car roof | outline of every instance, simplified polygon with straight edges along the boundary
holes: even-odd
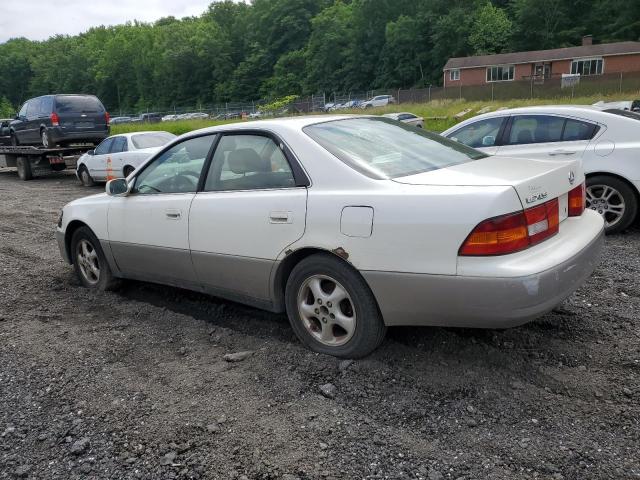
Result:
[[[227,130],[253,130],[258,129],[271,130],[289,129],[300,130],[307,126],[331,121],[342,120],[353,118],[366,118],[377,117],[370,115],[344,114],[338,115],[322,115],[309,115],[290,117],[284,117],[246,122],[240,122],[208,127],[190,132],[184,135],[187,136],[211,132],[212,133]]]
[[[173,135],[175,135],[170,132],[159,130],[154,130],[152,131],[137,131],[119,134],[112,135],[111,137],[123,137],[130,138],[135,135],[146,134],[152,134],[163,133]]]

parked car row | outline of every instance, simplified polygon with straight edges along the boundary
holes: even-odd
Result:
[[[366,100],[360,100],[356,99],[348,101],[344,103],[339,103],[333,102],[325,104],[323,110],[326,112],[332,112],[340,110],[359,108],[369,108],[386,106],[397,102],[392,95],[379,95]]]

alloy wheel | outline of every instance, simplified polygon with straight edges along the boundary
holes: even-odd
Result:
[[[82,239],[77,243],[76,259],[81,273],[88,283],[94,285],[98,283],[100,278],[100,266],[97,253],[93,245],[87,239]]]
[[[41,132],[41,137],[42,143],[45,148],[49,148],[49,141],[48,136],[46,132],[47,131],[43,129]]]
[[[605,227],[609,228],[617,224],[623,217],[625,212],[626,206],[623,195],[618,190],[608,185],[591,185],[586,188],[586,206],[602,215],[605,221]]]
[[[354,335],[356,328],[356,313],[353,301],[345,288],[333,278],[325,275],[313,275],[303,282],[298,292],[297,301],[299,314],[304,326],[317,341],[328,346],[340,346],[346,344]]]

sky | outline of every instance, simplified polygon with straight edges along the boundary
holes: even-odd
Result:
[[[57,34],[73,35],[85,31],[94,26],[107,25],[115,25],[135,20],[151,22],[163,17],[172,16],[179,18],[186,16],[194,16],[202,14],[213,0],[0,0],[0,44],[14,37],[25,37],[32,40],[43,40]]]

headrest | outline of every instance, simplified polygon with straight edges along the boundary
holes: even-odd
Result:
[[[532,143],[532,135],[530,131],[531,130],[523,130],[518,133],[517,138],[518,143]]]
[[[235,150],[229,153],[228,160],[229,167],[234,174],[244,174],[252,172],[266,172],[270,170],[268,163],[258,155],[256,151],[250,148],[241,149]]]
[[[211,139],[207,137],[202,137],[191,140],[184,142],[186,152],[190,160],[194,160],[199,159],[206,158],[208,154],[211,147]]]

